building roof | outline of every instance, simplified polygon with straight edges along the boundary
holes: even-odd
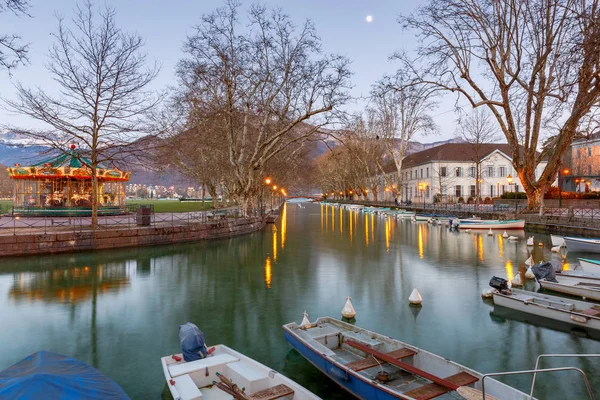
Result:
[[[435,161],[460,162],[471,162],[475,160],[475,145],[468,143],[449,143],[438,146],[419,152],[411,154],[403,159],[402,168],[409,168]],[[480,150],[479,159],[484,159],[495,151],[499,151],[511,158],[511,154],[510,145],[503,143],[490,143],[488,144],[480,144]],[[523,149],[521,146],[520,152],[522,155]]]

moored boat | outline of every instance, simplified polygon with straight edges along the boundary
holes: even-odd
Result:
[[[378,333],[328,317],[320,317],[312,324],[301,326],[294,322],[284,325],[285,336],[288,342],[315,366],[349,392],[360,399],[407,399],[456,398],[455,390],[466,387],[480,392],[482,375],[478,372],[434,354]],[[485,378],[485,398],[494,397],[501,400],[516,399],[529,399],[528,395],[494,379]]]
[[[600,253],[600,239],[591,239],[585,238],[567,237],[565,235],[564,239],[568,251],[573,252],[581,252],[596,253]]]
[[[600,277],[595,277],[591,275],[571,272],[561,273],[555,274],[553,266],[549,263],[532,266],[532,270],[538,282],[542,288],[591,300],[600,301]]]
[[[522,290],[514,289],[501,289],[493,293],[493,299],[495,305],[512,309],[522,312],[566,323],[586,329],[600,331],[600,305],[582,301],[574,300]],[[492,278],[498,280],[503,280],[499,278]],[[491,286],[497,288],[490,283]]]
[[[524,229],[525,224],[525,220],[483,220],[463,219],[459,219],[460,226],[469,229]]]
[[[592,274],[600,276],[600,260],[596,260],[584,258],[578,258],[579,263],[581,267],[586,274]]]
[[[207,350],[202,351],[207,355],[203,358],[187,361],[189,355],[197,353],[196,349],[205,349],[203,335],[195,325],[187,323],[181,327],[194,326],[188,331],[189,335],[182,341],[183,354],[178,354],[162,357],[161,362],[165,378],[170,391],[175,400],[219,399],[237,399],[242,398],[266,400],[281,399],[306,400],[316,400],[321,399],[297,383],[266,366],[224,345],[216,345]],[[192,342],[197,347],[191,352],[184,348],[185,344]]]

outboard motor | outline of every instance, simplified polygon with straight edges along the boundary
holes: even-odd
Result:
[[[506,293],[510,292],[510,290],[508,286],[508,281],[505,279],[499,277],[493,276],[488,285],[497,290],[501,293]]]
[[[179,335],[180,339],[181,348],[184,359],[186,362],[193,361],[205,358],[207,355],[207,350],[203,333],[195,324],[188,322],[183,325],[180,325]]]

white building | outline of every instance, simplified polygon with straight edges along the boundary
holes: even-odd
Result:
[[[523,186],[512,166],[512,160],[508,144],[481,144],[477,155],[474,145],[466,143],[450,143],[434,147],[405,157],[402,166],[402,184],[400,200],[405,201],[433,203],[436,195],[437,201],[448,202],[457,202],[461,197],[465,203],[476,198],[477,186],[476,160],[480,160],[480,196],[482,201],[500,196],[506,191],[523,191]],[[536,177],[540,175],[548,162],[543,161],[536,167]],[[512,185],[508,180],[509,174],[512,178]]]

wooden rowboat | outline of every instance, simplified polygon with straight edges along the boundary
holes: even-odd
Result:
[[[568,251],[575,252],[600,253],[600,239],[577,238],[575,237],[564,237],[565,243]]]
[[[481,391],[482,374],[444,358],[395,339],[328,317],[320,317],[315,323],[301,326],[294,322],[284,325],[285,336],[288,342],[315,366],[346,390],[360,399],[376,399],[380,400],[395,399],[456,399],[456,390],[462,387],[468,387],[477,391]],[[496,380],[485,378],[485,394],[503,400],[520,400],[529,399],[528,395]]]
[[[282,399],[307,400],[316,400],[320,398],[290,379],[254,360],[224,345],[216,345],[213,352],[206,358],[194,361],[184,362],[181,354],[162,357],[161,362],[165,378],[174,400],[219,399],[232,399],[267,400]],[[242,394],[235,392],[241,388],[246,388]]]
[[[591,274],[600,276],[600,261],[598,260],[589,259],[585,258],[578,258],[579,263],[581,267],[586,274]]]
[[[544,279],[538,280],[541,287],[545,289],[580,297],[591,300],[600,301],[600,277],[594,277],[590,275],[584,275],[572,273],[568,274],[564,273],[562,274],[556,274],[555,277],[556,282]]]
[[[525,224],[525,220],[482,220],[464,219],[460,219],[460,227],[470,229],[524,229]]]

